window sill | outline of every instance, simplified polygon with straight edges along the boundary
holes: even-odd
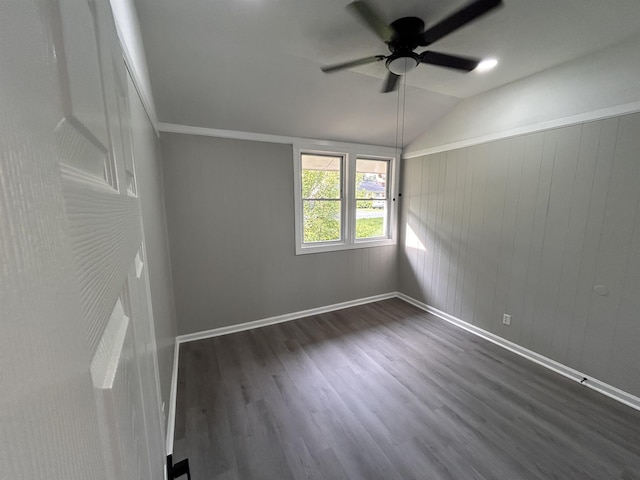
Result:
[[[396,239],[390,238],[386,238],[382,239],[360,240],[353,243],[340,243],[311,245],[313,244],[298,246],[296,248],[296,255],[312,254],[317,253],[323,253],[335,251],[351,250],[356,249],[378,247],[396,245],[397,243]]]

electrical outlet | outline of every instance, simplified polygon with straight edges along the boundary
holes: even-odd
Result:
[[[507,314],[504,314],[503,317],[503,324],[508,325],[512,324],[511,323],[511,315]]]

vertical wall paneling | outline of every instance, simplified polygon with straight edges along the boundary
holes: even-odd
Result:
[[[518,207],[515,217],[513,254],[511,258],[507,290],[507,299],[504,313],[508,313],[520,321],[514,321],[509,328],[503,328],[504,337],[516,342],[519,340],[525,318],[524,303],[527,291],[528,267],[533,244],[534,230],[534,219],[541,171],[542,147],[544,140],[544,133],[538,133],[524,137],[524,148],[520,178],[517,182],[518,194]]]
[[[403,193],[403,200],[401,203],[401,209],[404,213],[405,219],[401,221],[400,227],[403,237],[401,241],[404,247],[403,254],[399,256],[400,267],[408,273],[415,281],[412,291],[418,295],[420,291],[419,285],[423,284],[422,273],[414,269],[421,252],[423,258],[428,253],[422,250],[421,234],[420,231],[425,229],[424,220],[421,220],[418,212],[424,202],[424,196],[420,197],[421,192],[417,192],[414,187],[420,183],[424,177],[423,162],[405,162],[403,165],[403,178],[404,182]],[[414,195],[410,192],[416,192],[420,199],[419,203],[412,199]],[[418,174],[420,174],[420,180],[418,180]]]
[[[406,257],[410,272],[418,279],[419,272],[414,269],[418,259],[418,253],[421,248],[419,240],[421,228],[420,205],[421,205],[420,192],[417,186],[421,184],[422,178],[423,162],[406,162],[404,165],[404,174],[406,181],[406,187],[403,194],[404,198],[403,203],[406,207],[406,244],[408,248],[406,252]]]
[[[435,231],[434,254],[434,266],[432,270],[432,275],[431,282],[433,286],[433,303],[440,305],[440,300],[437,295],[440,278],[438,274],[442,258],[443,238],[442,232],[444,220],[443,216],[446,199],[444,193],[446,177],[446,153],[438,154],[439,175],[436,177],[437,183],[437,193],[435,198],[436,202],[435,209],[435,223],[436,227]]]
[[[416,279],[416,286],[422,283],[420,273],[414,270],[415,265],[419,264],[425,253],[422,249],[420,241],[422,234],[421,232],[425,229],[424,222],[421,218],[421,212],[424,208],[424,199],[423,192],[417,191],[414,187],[421,184],[426,174],[423,162],[416,162],[404,164],[402,169],[406,168],[409,175],[408,178],[404,201],[408,207],[407,210],[406,221],[403,225],[406,229],[406,238],[402,240],[407,249],[407,254],[403,257],[406,261],[406,266],[413,274]],[[415,194],[407,194],[410,192],[415,192]]]
[[[414,265],[414,269],[419,272],[422,268],[423,283],[429,285],[428,289],[424,292],[434,292],[436,287],[434,272],[438,257],[438,234],[439,230],[438,217],[438,191],[440,180],[440,173],[443,166],[441,160],[442,155],[436,155],[430,166],[429,185],[432,187],[425,192],[428,197],[425,236],[419,239],[421,246],[427,253],[427,262],[423,265]],[[424,298],[427,302],[432,300],[434,295],[432,293],[431,298]],[[422,162],[424,167],[425,162]]]
[[[560,282],[562,276],[567,230],[571,209],[571,201],[575,176],[580,138],[581,126],[579,125],[550,132],[554,137],[553,147],[551,142],[546,143],[548,155],[553,157],[552,177],[544,226],[544,234],[541,255],[541,261],[537,285],[537,297],[535,313],[535,325],[530,344],[532,349],[544,355],[549,355],[550,343],[553,333],[555,311],[558,301]]]
[[[509,288],[509,271],[512,262],[516,229],[517,214],[520,198],[520,186],[525,140],[523,137],[514,139],[508,143],[508,154],[501,162],[501,169],[507,172],[505,191],[503,203],[503,212],[500,233],[498,255],[497,275],[491,319],[491,323],[493,331],[500,331],[503,336],[512,339],[511,333],[502,323],[503,314],[512,314],[507,308],[507,300]]]
[[[583,255],[586,230],[590,207],[590,198],[592,193],[602,122],[593,122],[582,126],[580,143],[570,208],[570,214],[565,242],[564,256],[558,290],[558,299],[555,311],[554,325],[550,341],[550,353],[565,363],[568,343],[571,330],[571,322],[562,319],[571,319],[579,283],[579,276],[582,262],[589,261]]]
[[[566,354],[567,364],[571,366],[580,364],[589,315],[594,283],[596,279],[595,274],[597,255],[599,248],[610,181],[611,172],[615,150],[619,118],[613,118],[600,122],[596,122],[592,125],[599,125],[596,165],[593,183],[588,203],[588,214],[577,288],[571,320],[571,326]]]
[[[542,132],[542,141],[539,147],[539,154],[541,158],[541,164],[537,187],[533,214],[532,219],[533,223],[531,241],[526,272],[526,276],[522,323],[519,339],[519,343],[527,348],[531,348],[531,339],[536,321],[535,311],[538,293],[537,289],[540,272],[550,191],[555,154],[556,130]]]
[[[479,247],[484,217],[484,201],[487,179],[487,170],[483,167],[486,160],[486,149],[483,145],[469,148],[470,165],[473,169],[473,183],[471,191],[471,202],[470,219],[468,231],[468,239],[466,251],[466,262],[464,274],[462,302],[461,317],[475,324],[475,303],[480,255]]]
[[[640,309],[640,264],[640,204],[636,210],[636,214],[630,251],[625,274],[624,285],[616,316],[617,321],[607,363],[609,365],[607,374],[615,384],[628,391],[640,391],[640,364],[637,360],[636,354],[640,343],[640,333],[637,328],[638,316]]]
[[[617,134],[616,145],[604,214],[604,223],[602,227],[596,267],[595,285],[604,285],[609,291],[608,295],[592,295],[581,363],[601,377],[605,375],[608,369],[607,361],[614,346],[612,342],[617,328],[625,326],[617,323],[621,299],[631,250],[635,216],[640,196],[640,163],[637,158],[640,147],[640,114],[621,117]],[[631,335],[634,329],[625,333]],[[590,355],[584,355],[587,350]]]
[[[479,251],[480,258],[478,274],[478,282],[474,307],[476,318],[475,324],[482,328],[490,330],[492,325],[492,314],[497,280],[500,239],[507,175],[507,161],[509,149],[509,142],[501,141],[492,145],[487,152],[487,178],[482,229]]]
[[[455,287],[455,294],[454,311],[456,316],[461,316],[465,276],[465,267],[467,259],[468,249],[468,241],[472,200],[472,187],[474,179],[474,170],[468,148],[460,151],[463,161],[461,167],[464,172],[464,183],[459,183],[458,194],[463,196],[463,209],[461,221],[460,238],[458,249],[460,253],[457,271],[457,277]]]
[[[446,309],[449,311],[455,311],[456,290],[458,279],[458,275],[461,253],[460,243],[464,202],[464,192],[463,188],[466,175],[466,170],[465,166],[466,156],[464,151],[459,150],[455,152],[456,154],[456,179],[452,189],[453,201],[451,256],[452,260],[449,267],[449,278],[446,296]]]
[[[409,247],[406,255],[408,262],[408,269],[412,277],[416,279],[415,290],[416,294],[420,296],[422,291],[426,291],[420,285],[430,284],[430,275],[427,279],[425,265],[433,261],[433,249],[427,250],[423,247],[425,242],[424,238],[429,230],[428,223],[430,219],[428,213],[428,205],[429,199],[427,192],[412,190],[411,184],[404,194],[413,197],[415,191],[415,196],[420,199],[418,203],[414,202],[415,207],[407,220],[406,226],[407,230],[407,241],[403,244]],[[420,185],[422,181],[431,179],[435,172],[433,165],[425,162],[418,162],[414,165],[410,162],[406,162],[403,167],[407,169],[412,168],[414,172],[413,177],[414,185]],[[422,263],[418,263],[419,258],[423,259]]]
[[[640,321],[640,301],[637,294],[640,284],[640,113],[539,132],[466,148],[405,160],[403,185],[408,199],[401,212],[404,240],[400,248],[399,290],[436,308],[635,395],[640,394]],[[503,313],[512,315],[511,326],[502,325]],[[419,170],[421,182],[415,182]]]
[[[440,216],[441,220],[440,227],[438,234],[439,242],[439,257],[438,264],[444,266],[438,270],[441,274],[437,276],[437,284],[435,297],[438,301],[439,307],[446,310],[446,304],[448,289],[450,270],[449,265],[455,262],[455,257],[452,247],[453,243],[452,235],[455,192],[455,184],[457,180],[457,173],[458,160],[456,152],[449,152],[449,155],[443,154],[441,161],[444,163],[444,187],[442,193],[439,197],[442,198],[441,212]]]
[[[411,227],[411,231],[413,248],[411,258],[411,269],[415,277],[420,285],[431,284],[430,271],[429,272],[429,277],[426,277],[427,270],[423,265],[432,263],[434,253],[433,249],[427,251],[424,247],[424,239],[429,229],[427,223],[430,218],[424,212],[428,212],[429,204],[429,198],[426,192],[421,192],[416,195],[412,195],[413,203],[414,207],[412,213],[413,226]],[[414,181],[419,185],[425,181],[429,181],[433,176],[439,173],[425,162],[418,162],[417,166],[414,170]]]

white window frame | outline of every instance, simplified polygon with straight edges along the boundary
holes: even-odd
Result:
[[[397,160],[397,150],[393,148],[335,142],[305,141],[300,141],[293,144],[294,184],[295,237],[296,255],[393,245],[397,244],[397,193],[398,189]],[[344,157],[343,174],[343,200],[341,220],[342,232],[342,240],[335,241],[303,243],[303,210],[301,172],[301,154],[331,155]],[[356,161],[358,159],[385,160],[389,162],[389,176],[388,187],[389,203],[387,236],[383,238],[363,239],[355,239],[356,211],[355,187],[356,169]]]

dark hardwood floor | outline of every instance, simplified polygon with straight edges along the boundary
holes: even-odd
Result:
[[[254,330],[183,344],[180,353],[174,456],[178,460],[189,456],[193,480],[314,479],[454,479],[514,480],[521,479],[640,479],[640,413],[432,316],[400,300],[393,299]]]

